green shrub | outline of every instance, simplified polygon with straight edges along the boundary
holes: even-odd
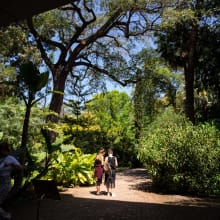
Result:
[[[220,194],[220,139],[219,132],[212,124],[202,124],[195,126],[190,123],[186,118],[171,111],[168,111],[159,117],[143,132],[138,151],[138,157],[146,166],[152,178],[154,185],[169,192],[205,194]]]
[[[89,184],[89,185],[94,183],[94,160],[95,154],[83,154],[83,152],[78,148],[74,148],[73,151],[65,152],[55,152],[53,156],[55,157],[52,161],[51,165],[47,174],[46,179],[51,179],[56,180],[57,184],[59,185],[68,186],[72,186]]]

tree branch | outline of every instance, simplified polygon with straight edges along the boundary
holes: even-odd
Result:
[[[85,62],[81,61],[74,64],[77,66],[88,66],[86,67],[91,68],[107,76],[113,80],[114,81],[118,83],[123,86],[127,86],[127,85],[132,83],[136,83],[136,80],[129,79],[127,80],[122,80],[124,81],[119,80],[116,76],[112,74],[108,71],[105,69],[99,67],[90,63]]]
[[[75,25],[76,32],[72,37],[69,42],[67,46],[67,50],[69,50],[74,42],[76,42],[79,37],[86,28],[88,26],[96,20],[96,16],[93,10],[88,8],[86,5],[85,1],[84,4],[84,6],[88,13],[93,15],[91,19],[87,21],[83,16],[81,9],[81,8],[78,7],[74,4],[73,3],[71,4],[72,6],[71,10],[76,12],[80,19],[82,23],[82,25],[81,26]]]
[[[41,55],[43,59],[50,69],[53,69],[54,66],[53,65],[46,53],[46,52],[42,44],[42,39],[35,29],[34,27],[32,18],[30,18],[27,20],[27,24],[30,30],[30,31],[33,35],[36,41],[37,45],[38,49],[39,48]]]
[[[38,47],[41,53],[42,57],[45,62],[49,67],[51,69],[55,68],[54,67],[54,66],[48,56],[47,56],[45,48],[43,46],[42,42],[44,42],[50,45],[60,49],[61,52],[61,56],[64,57],[67,52],[66,48],[60,43],[57,42],[49,39],[47,39],[44,37],[40,36],[34,27],[32,18],[31,18],[27,20],[27,23],[31,33],[32,33],[36,41]]]
[[[99,30],[96,31],[96,33],[80,41],[79,45],[73,50],[68,61],[68,69],[70,70],[72,65],[74,62],[77,56],[85,47],[94,42],[98,39],[106,35],[109,31],[114,25],[116,21],[119,17],[121,13],[120,10],[117,10],[107,21],[107,22],[100,27]]]

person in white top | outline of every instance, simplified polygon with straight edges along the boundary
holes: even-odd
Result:
[[[18,160],[14,157],[10,155],[9,156],[10,150],[10,148],[8,143],[7,142],[4,142],[0,143],[0,216],[4,218],[5,219],[9,219],[11,218],[11,214],[3,210],[3,208],[1,207],[3,203],[6,199],[11,189],[11,171],[14,169],[22,169],[22,167]]]
[[[113,150],[109,148],[108,151],[108,155],[105,159],[105,164],[109,163],[109,164],[111,168],[111,172],[107,173],[105,173],[105,183],[107,191],[107,195],[110,196],[114,196],[116,195],[112,192],[113,188],[115,188],[116,173],[116,169],[118,166],[118,162],[116,157],[114,156],[113,155]],[[110,191],[111,188],[111,193]]]

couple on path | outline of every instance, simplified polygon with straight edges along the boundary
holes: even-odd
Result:
[[[105,157],[105,150],[102,146],[102,148],[100,148],[99,152],[96,156],[94,163],[94,169],[95,167],[94,175],[96,179],[96,195],[100,195],[101,194],[100,187],[102,183],[103,173],[105,173],[105,178],[104,183],[106,187],[108,197],[109,196],[115,196],[112,191],[113,188],[115,188],[116,171],[116,167],[118,167],[118,162],[116,157],[114,156],[113,155],[113,151],[112,149],[108,149],[108,156]]]

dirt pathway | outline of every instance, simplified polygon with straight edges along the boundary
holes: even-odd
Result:
[[[151,180],[149,178],[145,169],[131,169],[117,174],[116,187],[113,191],[116,196],[114,197],[107,197],[105,190],[106,190],[104,185],[101,186],[102,191],[102,195],[95,195],[95,187],[78,187],[66,189],[66,191],[62,194],[71,194],[73,197],[78,198],[101,199],[107,200],[111,200],[135,202],[153,203],[166,204],[172,203],[181,204],[179,205],[188,203],[190,205],[194,204],[198,205],[200,200],[192,197],[181,196],[177,195],[166,195],[154,193],[150,191]],[[200,201],[203,203],[206,201],[202,200]]]
[[[154,193],[149,191],[149,186],[151,181],[148,177],[145,169],[131,169],[117,174],[116,185],[114,192],[117,196],[113,197],[106,196],[104,184],[102,185],[103,195],[95,195],[95,187],[81,187],[69,188],[60,193],[61,197],[60,201],[47,199],[40,201],[39,216],[37,218],[37,208],[38,206],[36,201],[21,203],[11,208],[13,215],[13,220],[31,220],[33,219],[40,220],[102,220],[106,219],[111,220],[143,220],[147,219],[152,220],[156,219],[161,220],[189,220],[193,219],[206,220],[220,220],[220,214],[219,210],[220,206],[220,199],[215,198],[198,198],[176,195],[167,195]]]

